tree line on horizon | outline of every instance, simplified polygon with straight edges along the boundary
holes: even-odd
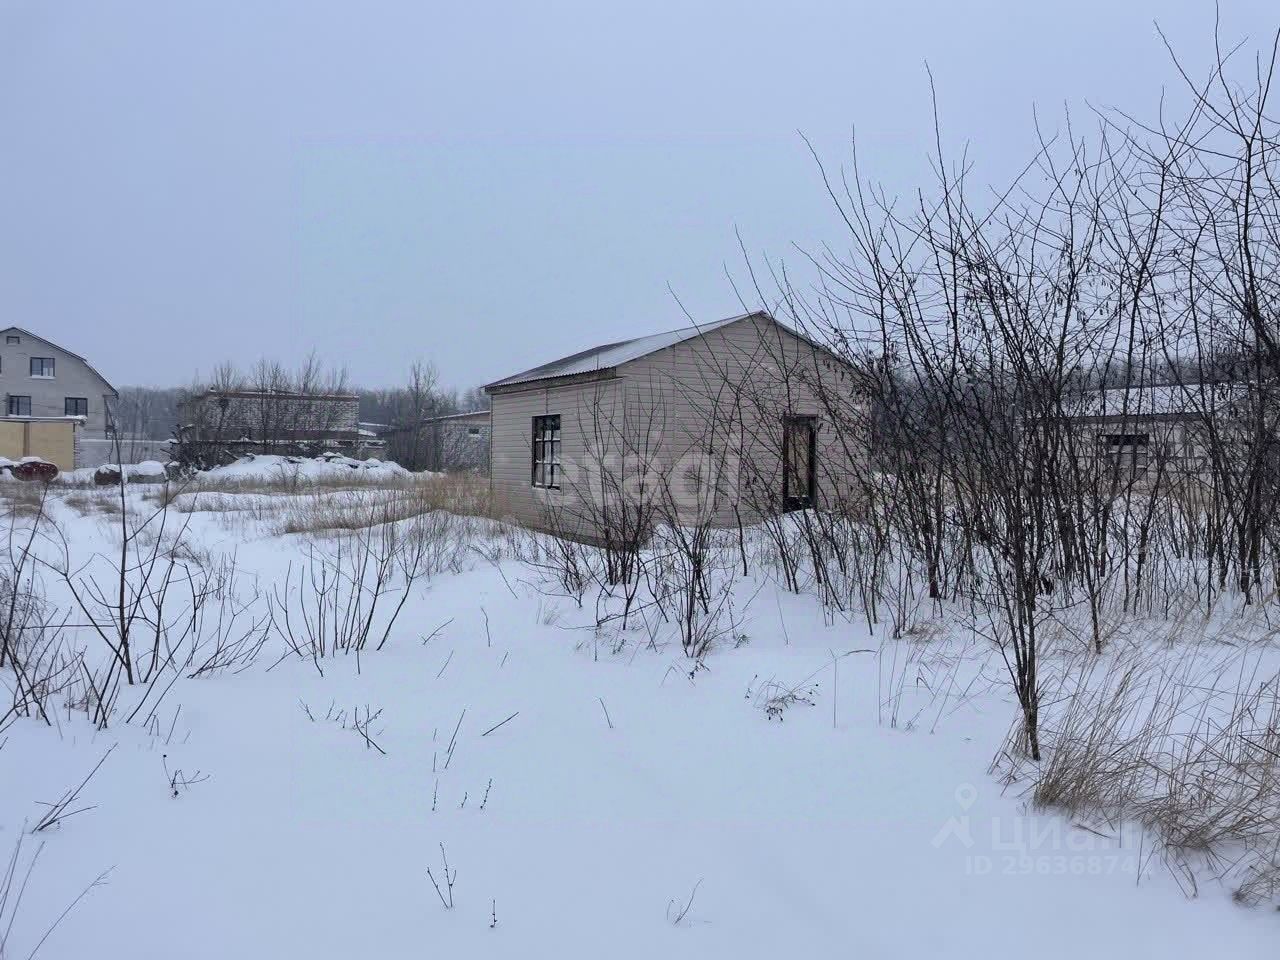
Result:
[[[173,438],[181,423],[180,407],[186,398],[211,390],[271,390],[304,393],[352,393],[359,398],[359,422],[394,428],[407,427],[427,418],[489,408],[488,398],[479,387],[460,389],[442,384],[435,366],[429,363],[414,362],[403,384],[385,387],[367,387],[351,384],[344,370],[326,367],[312,355],[292,370],[277,362],[263,360],[244,371],[229,363],[218,366],[210,377],[194,381],[186,386],[121,386],[113,411],[117,431],[122,437],[144,440],[165,440]]]

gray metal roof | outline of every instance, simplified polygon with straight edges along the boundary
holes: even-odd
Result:
[[[485,390],[553,378],[571,376],[612,369],[665,348],[706,334],[752,316],[766,316],[752,313],[739,315],[704,324],[684,327],[661,333],[598,346],[541,365],[486,385]]]

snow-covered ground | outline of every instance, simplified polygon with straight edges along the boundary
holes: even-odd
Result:
[[[1019,784],[1005,786],[987,771],[1015,715],[997,659],[971,637],[929,634],[888,641],[859,620],[828,617],[813,596],[791,594],[760,573],[735,581],[739,622],[696,670],[670,634],[637,616],[628,631],[598,628],[594,592],[581,605],[541,569],[515,556],[513,535],[485,524],[442,571],[415,584],[384,648],[312,661],[294,656],[273,631],[253,664],[176,682],[164,691],[126,690],[107,729],[94,729],[83,710],[59,708],[53,725],[21,718],[0,734],[0,851],[22,839],[21,864],[43,844],[17,913],[5,956],[25,957],[69,904],[106,871],[43,943],[39,956],[148,958],[671,957],[1275,957],[1280,913],[1233,905],[1228,890],[1207,884],[1190,900],[1137,829],[1104,831],[1030,809]],[[228,524],[225,496],[182,516],[202,564],[234,556],[243,590],[296,601],[298,566],[322,536],[284,533],[257,508]],[[55,493],[50,509],[76,566],[118,544],[118,517]],[[84,810],[33,836],[31,825],[106,756],[73,805]],[[43,573],[50,602],[66,601],[51,570]],[[145,695],[152,698],[131,724],[124,719]]]

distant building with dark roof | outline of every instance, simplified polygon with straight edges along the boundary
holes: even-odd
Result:
[[[490,411],[482,410],[423,418],[418,424],[381,428],[376,435],[386,443],[386,458],[413,470],[428,470],[440,472],[471,470],[488,471],[490,450]]]

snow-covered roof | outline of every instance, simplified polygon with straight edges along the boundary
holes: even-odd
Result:
[[[470,420],[484,420],[490,418],[491,412],[489,409],[468,411],[428,418],[423,422],[438,422]]]
[[[1201,384],[1197,383],[1107,388],[1086,392],[1074,400],[1064,404],[1064,412],[1070,417],[1107,417],[1192,416],[1210,413],[1244,397],[1248,386],[1237,383]]]
[[[656,334],[594,347],[530,369],[486,385],[485,390],[551,378],[571,376],[612,369],[677,344],[706,334],[757,314],[743,314],[704,324],[684,327]]]

